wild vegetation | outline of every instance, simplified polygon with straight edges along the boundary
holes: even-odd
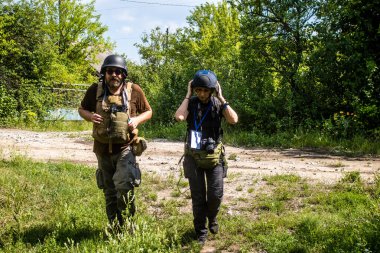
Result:
[[[129,61],[130,79],[144,87],[155,113],[152,122],[152,129],[170,128],[174,125],[173,114],[182,100],[186,90],[186,86],[196,70],[203,68],[214,70],[223,88],[224,95],[240,115],[240,123],[235,127],[246,138],[244,145],[256,145],[252,140],[262,136],[280,139],[298,138],[305,139],[305,146],[324,148],[328,142],[339,143],[350,142],[355,147],[359,141],[373,146],[365,152],[380,154],[379,149],[370,144],[379,142],[380,103],[379,40],[379,0],[372,1],[360,0],[331,1],[317,0],[275,1],[227,0],[214,5],[206,3],[195,8],[187,18],[189,25],[170,33],[159,27],[142,36],[138,48],[143,61],[141,66]],[[112,50],[112,44],[104,38],[105,27],[99,22],[99,17],[95,14],[93,1],[85,4],[72,0],[68,1],[26,0],[17,1],[5,0],[0,3],[0,115],[2,126],[41,123],[49,109],[66,106],[77,107],[85,89],[72,84],[79,83],[90,83],[96,80],[96,54]],[[307,141],[314,138],[322,139],[323,144],[317,145]],[[54,87],[67,89],[65,93],[58,92]]]
[[[225,127],[225,141],[233,145],[272,147],[316,148],[351,155],[380,154],[380,77],[379,0],[312,0],[278,1],[228,0],[215,5],[206,3],[195,8],[187,18],[189,25],[169,34],[161,26],[142,36],[138,46],[143,62],[139,65],[128,60],[129,78],[143,87],[154,111],[153,119],[140,130],[145,136],[182,140],[184,125],[174,123],[173,114],[185,95],[187,83],[198,69],[211,69],[216,73],[223,88],[224,95],[240,116],[240,123],[232,129]],[[195,252],[200,249],[193,241],[190,209],[185,208],[189,200],[187,195],[180,194],[187,185],[183,182],[173,182],[175,177],[162,178],[154,174],[145,175],[145,186],[137,190],[139,211],[135,221],[135,234],[129,234],[127,228],[121,236],[106,232],[102,196],[93,182],[93,168],[70,163],[37,163],[18,157],[8,160],[0,159],[0,251],[11,252],[141,252]],[[94,10],[94,2],[39,0],[2,0],[0,4],[0,127],[24,127],[42,130],[83,130],[92,127],[87,123],[74,124],[60,121],[45,121],[45,117],[50,109],[78,106],[85,87],[74,85],[94,83],[98,77],[94,66],[98,64],[97,56],[101,53],[113,51],[113,44],[103,36],[107,28],[100,21]],[[236,200],[239,212],[230,214],[225,204],[221,211],[221,233],[214,237],[217,249],[244,252],[380,252],[380,180],[378,175],[373,183],[364,182],[358,173],[349,173],[336,185],[312,184],[293,174],[260,178],[252,184],[265,184],[266,192],[248,189],[249,197]],[[171,191],[170,197],[160,198],[157,194],[165,188]]]
[[[166,177],[154,173],[144,174],[144,187],[136,188],[138,212],[134,220],[134,233],[130,233],[130,222],[119,235],[107,230],[102,192],[97,189],[94,180],[94,168],[76,164],[64,163],[42,163],[15,156],[10,160],[0,160],[0,213],[1,217],[0,244],[0,251],[7,252],[199,252],[199,247],[194,239],[190,201],[187,182],[173,174]],[[209,236],[217,251],[244,252],[380,252],[380,246],[380,178],[378,174],[372,183],[364,182],[356,171],[346,174],[340,181],[333,185],[313,184],[294,174],[267,176],[254,178],[245,195],[241,194],[242,188],[236,187],[236,196],[245,196],[233,198],[229,203],[223,203],[220,217],[221,233]],[[226,180],[233,180],[235,175],[231,174]]]

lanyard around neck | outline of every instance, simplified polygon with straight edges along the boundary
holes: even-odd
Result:
[[[194,110],[194,121],[195,131],[198,131],[199,128],[202,124],[205,118],[210,110],[212,104],[210,100],[209,105],[206,111],[206,112],[202,117],[198,125],[198,122],[197,124],[196,117],[197,119],[196,114],[196,110]]]

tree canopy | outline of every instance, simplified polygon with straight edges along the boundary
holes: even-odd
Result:
[[[143,86],[155,112],[155,122],[165,125],[173,123],[173,114],[186,92],[187,84],[198,69],[212,69],[217,75],[225,96],[237,111],[241,119],[238,127],[246,131],[259,130],[269,134],[284,131],[312,131],[317,130],[338,138],[350,138],[359,132],[379,139],[380,106],[379,41],[380,0],[369,1],[365,0],[303,0],[285,1],[225,0],[215,4],[206,3],[195,7],[187,18],[188,25],[170,33],[167,28],[158,27],[143,35],[137,46],[143,61],[139,66],[129,61],[129,78]],[[41,80],[51,80],[57,82],[87,82],[95,80],[91,66],[97,54],[113,47],[103,36],[107,28],[101,24],[94,10],[94,1],[84,4],[75,0],[58,1],[47,0],[17,1],[5,0],[0,5],[0,68],[1,91],[11,88],[11,97],[0,93],[0,98],[16,111],[23,111],[28,103],[23,102]],[[9,115],[9,109],[1,109],[0,114]],[[19,89],[26,79],[30,85]]]

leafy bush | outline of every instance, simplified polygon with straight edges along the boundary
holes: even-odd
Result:
[[[9,93],[9,89],[8,91],[1,83],[0,86],[0,119],[1,117],[4,121],[7,118],[17,117],[17,103],[16,99],[12,96],[12,93]]]

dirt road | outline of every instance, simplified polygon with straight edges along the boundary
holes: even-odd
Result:
[[[237,156],[234,160],[229,160],[229,173],[235,173],[245,179],[255,176],[271,175],[289,173],[293,173],[312,180],[321,181],[325,183],[333,183],[340,179],[345,172],[352,171],[359,171],[364,179],[369,180],[373,178],[374,173],[380,170],[380,158],[350,158],[327,155],[291,149],[281,150],[255,149],[247,149],[228,146],[226,147],[227,157]],[[21,155],[29,157],[36,160],[47,161],[65,161],[76,162],[96,166],[96,158],[92,151],[92,141],[89,132],[36,132],[13,129],[0,129],[0,153],[1,157],[7,159],[14,155]],[[183,143],[179,142],[171,142],[163,140],[149,140],[148,148],[142,156],[138,158],[141,166],[145,171],[154,171],[165,174],[178,169],[178,162],[183,152]]]

